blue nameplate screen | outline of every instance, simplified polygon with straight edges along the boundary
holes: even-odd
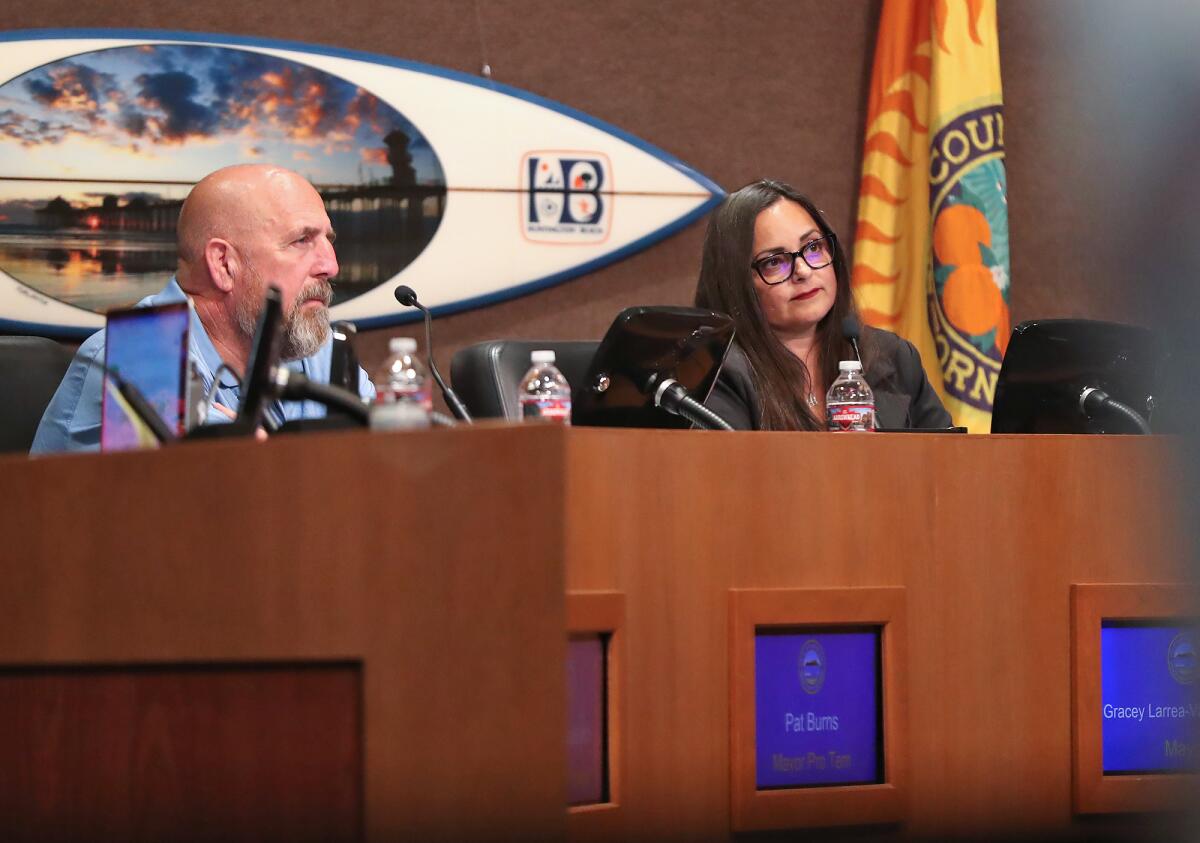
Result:
[[[1200,666],[1197,662],[1198,627],[1134,622],[1103,622],[1101,630],[1101,700],[1103,773],[1108,774],[1191,772],[1196,771],[1200,720]]]
[[[882,733],[880,628],[835,631],[759,630],[755,638],[756,774],[758,789],[880,783],[882,779]]]

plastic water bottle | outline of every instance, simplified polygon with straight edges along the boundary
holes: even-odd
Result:
[[[389,342],[390,355],[380,368],[375,378],[376,398],[370,412],[370,425],[372,429],[385,430],[415,429],[429,427],[432,408],[432,395],[430,382],[424,367],[415,354],[417,346],[416,340],[408,337],[394,337]]]
[[[531,367],[522,378],[518,390],[518,402],[522,421],[537,418],[548,419],[561,424],[571,425],[571,392],[569,384],[555,365],[555,352],[551,350],[536,350],[531,353]]]
[[[827,430],[835,432],[858,431],[874,431],[876,427],[875,418],[875,405],[873,393],[862,375],[862,363],[857,360],[844,360],[839,362],[839,375],[827,391],[826,402]]]

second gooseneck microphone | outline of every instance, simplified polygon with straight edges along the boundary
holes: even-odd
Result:
[[[446,384],[437,368],[432,349],[431,313],[425,306],[420,303],[414,290],[406,285],[399,285],[394,292],[395,298],[402,305],[406,307],[415,307],[422,311],[425,323],[428,359],[431,372],[442,393],[448,407],[457,419],[468,424],[472,423],[472,419],[465,405],[452,389]]]
[[[861,328],[858,316],[851,314],[843,318],[841,325],[841,329],[843,337],[850,342],[860,363],[862,363],[862,358],[858,343]]]
[[[1078,402],[1079,409],[1086,417],[1090,418],[1107,413],[1123,418],[1134,426],[1140,434],[1149,435],[1152,431],[1147,421],[1138,413],[1127,405],[1113,398],[1102,390],[1096,387],[1087,386],[1082,389],[1079,395]]]
[[[660,379],[654,389],[654,405],[671,413],[686,419],[701,429],[710,430],[735,430],[723,418],[690,396],[686,388],[671,376]],[[653,378],[650,385],[654,386]]]

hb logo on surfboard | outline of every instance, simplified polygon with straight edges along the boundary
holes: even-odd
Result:
[[[521,229],[528,240],[538,242],[569,243],[596,243],[605,241],[609,234],[611,217],[610,196],[604,195],[612,172],[606,155],[594,152],[535,151],[525,154],[522,163],[522,190],[525,198]]]

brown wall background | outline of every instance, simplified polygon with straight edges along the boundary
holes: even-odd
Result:
[[[160,0],[152,4],[43,0],[9,11],[3,27],[137,27],[230,33],[296,40],[381,53],[477,74],[486,60],[496,80],[578,108],[665,149],[730,190],[766,174],[792,183],[815,198],[851,246],[865,111],[880,1],[876,0],[575,0],[299,0],[259,2]],[[1106,188],[1104,138],[1110,115],[1084,111],[1078,94],[1091,76],[1085,60],[1072,53],[1081,17],[1099,10],[1085,0],[1000,0],[998,14],[1008,147],[1013,324],[1029,318],[1071,316],[1145,323],[1149,315],[1127,291],[1123,273],[1091,245],[1112,234],[1115,225]],[[437,359],[445,371],[456,349],[487,338],[599,338],[620,308],[638,304],[688,304],[692,298],[703,231],[702,222],[637,255],[591,274],[525,297],[436,320]],[[384,355],[387,335],[421,333],[419,323],[362,334],[358,351],[368,369]],[[487,255],[474,256],[480,272],[487,272]],[[485,129],[464,119],[464,132]]]

